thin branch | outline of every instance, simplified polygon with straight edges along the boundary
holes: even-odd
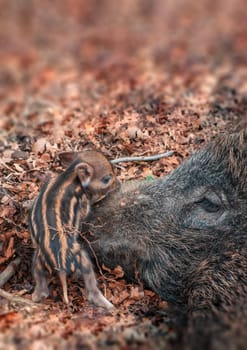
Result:
[[[91,252],[92,253],[96,263],[96,265],[101,276],[104,277],[106,277],[103,274],[102,270],[96,255],[94,250],[90,242],[85,236],[84,234],[83,236],[80,237],[87,243],[87,244]]]
[[[14,295],[8,292],[7,292],[0,288],[0,297],[2,297],[6,299],[11,302],[16,303],[22,304],[30,306],[36,306],[38,305],[29,300],[25,298],[21,297],[17,295]]]
[[[1,160],[0,161],[0,165],[1,165],[7,169],[11,171],[11,174],[18,175],[20,175],[20,172],[17,172],[6,164]]]
[[[18,256],[17,258],[10,263],[2,273],[0,273],[0,287],[3,287],[6,282],[15,274],[17,266],[20,264],[21,260]]]
[[[95,260],[96,266],[99,272],[99,273],[103,279],[109,281],[109,282],[113,282],[117,284],[121,285],[121,282],[116,281],[114,278],[110,278],[106,276],[103,272],[98,260],[98,259],[94,250],[92,246],[90,241],[84,236],[86,235],[81,235],[81,237],[87,244]],[[106,291],[105,287],[104,285],[104,288]]]
[[[122,162],[133,162],[146,161],[150,161],[159,160],[159,159],[172,156],[174,153],[174,151],[169,151],[164,153],[150,156],[146,156],[128,157],[118,158],[110,161],[112,162],[110,163],[114,164]]]

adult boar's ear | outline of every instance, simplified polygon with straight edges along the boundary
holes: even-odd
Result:
[[[80,180],[81,184],[83,187],[84,188],[88,187],[89,183],[90,183],[94,173],[94,170],[92,166],[86,163],[79,163],[75,168],[76,173]]]
[[[58,154],[58,158],[61,162],[63,166],[67,167],[70,163],[72,163],[75,158],[76,158],[78,153],[76,152],[71,152],[67,151],[69,152],[62,152]]]

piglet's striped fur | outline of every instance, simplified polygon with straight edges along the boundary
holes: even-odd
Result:
[[[49,294],[46,276],[48,271],[50,274],[56,271],[62,284],[64,302],[69,304],[66,275],[77,272],[83,275],[85,286],[88,296],[88,300],[99,306],[107,308],[113,307],[111,303],[104,297],[98,288],[95,276],[91,262],[86,253],[78,242],[78,236],[80,229],[80,222],[87,217],[90,210],[91,205],[103,198],[116,187],[117,182],[110,162],[99,152],[92,150],[81,152],[65,152],[60,154],[60,158],[63,163],[68,166],[66,170],[57,177],[44,184],[31,210],[29,223],[32,240],[34,244],[35,250],[33,261],[33,275],[35,282],[35,289],[32,297],[33,301],[38,302],[43,298],[46,298]]]

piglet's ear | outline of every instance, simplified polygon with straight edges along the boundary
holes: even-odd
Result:
[[[69,164],[73,162],[73,161],[77,156],[77,152],[62,152],[58,154],[58,158],[61,162],[63,166],[67,167]]]
[[[76,173],[80,180],[83,187],[86,188],[89,184],[91,181],[94,172],[93,167],[86,163],[79,163],[75,168]]]

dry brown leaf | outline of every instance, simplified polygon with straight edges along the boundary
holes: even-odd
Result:
[[[137,301],[141,300],[144,296],[144,291],[139,289],[139,287],[135,286],[131,286],[130,291],[130,298],[136,301]]]
[[[102,267],[102,269],[108,272],[113,275],[115,275],[113,276],[117,279],[118,278],[122,278],[124,276],[124,272],[121,266],[118,266],[116,267],[112,270],[103,264]]]
[[[36,154],[42,154],[46,151],[47,151],[52,148],[52,146],[49,141],[45,138],[40,138],[33,144],[32,149],[32,151]]]
[[[13,311],[9,311],[9,312],[1,314],[0,315],[0,332],[2,332],[6,330],[7,328],[12,327],[13,327],[14,324],[21,322],[22,318],[22,315],[18,312]]]

